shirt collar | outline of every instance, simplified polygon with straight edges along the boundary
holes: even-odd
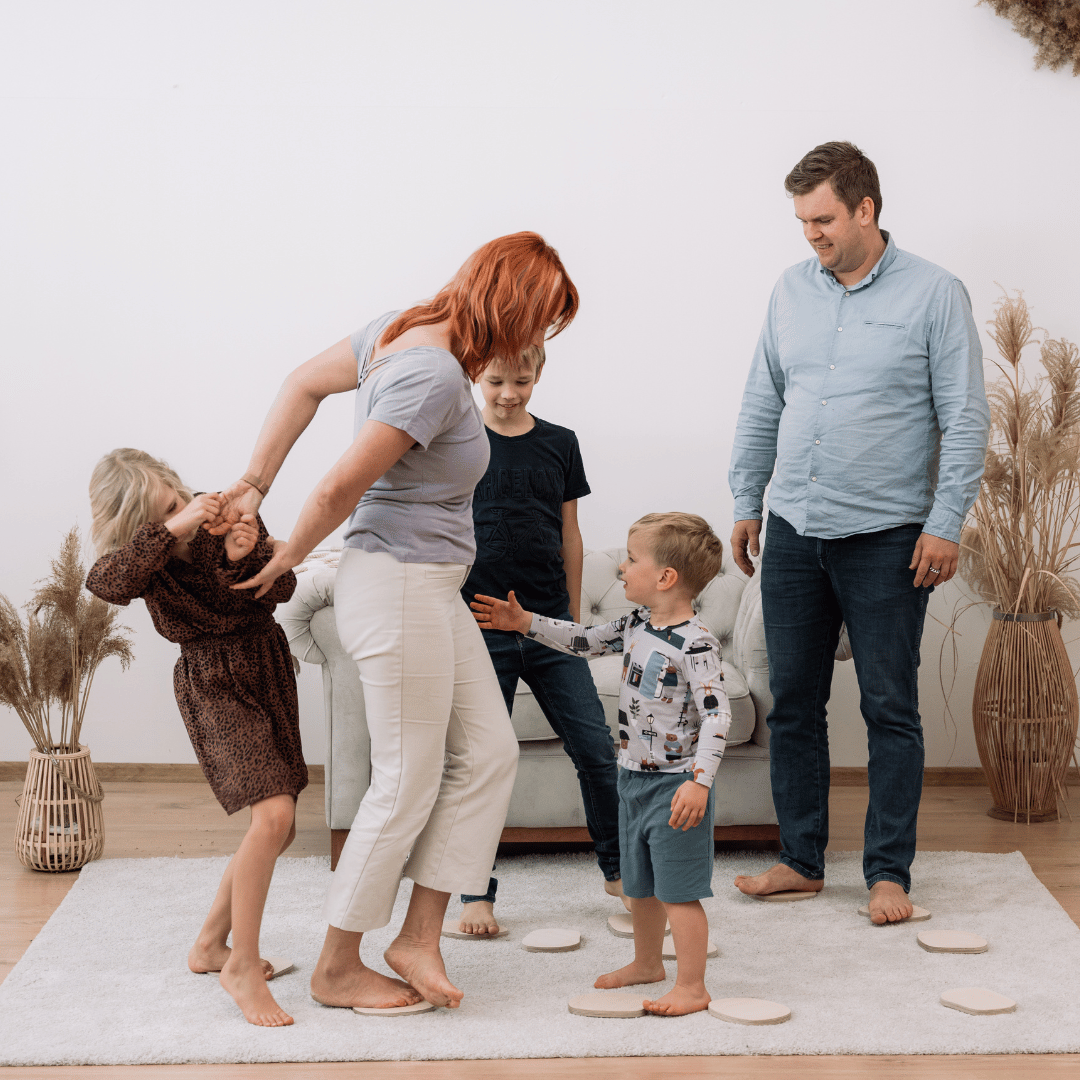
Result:
[[[898,250],[889,232],[881,229],[881,236],[887,241],[885,250],[877,262],[866,276],[857,284],[853,286],[841,286],[831,271],[819,263],[818,268],[819,272],[825,274],[839,286],[847,291],[851,291],[865,287],[871,283],[878,276],[885,271],[895,258]]]

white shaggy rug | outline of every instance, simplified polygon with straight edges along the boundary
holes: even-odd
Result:
[[[595,1019],[568,1014],[567,999],[590,989],[596,975],[628,962],[633,944],[608,932],[605,918],[620,908],[602,893],[600,875],[589,855],[522,856],[501,860],[499,914],[511,931],[508,938],[484,941],[442,940],[448,971],[466,994],[462,1008],[401,1017],[373,1017],[320,1007],[308,997],[308,980],[324,934],[318,913],[330,876],[326,858],[281,859],[274,879],[264,923],[264,952],[293,957],[299,969],[272,982],[274,995],[297,1020],[293,1027],[266,1030],[247,1025],[214,976],[193,976],[184,965],[189,944],[211,902],[225,859],[102,860],[91,864],[0,988],[0,1065],[32,1065],[765,1054],[916,1054],[1080,1052],[1080,932],[1017,853],[1003,854],[919,853],[914,868],[913,900],[934,913],[930,923],[878,928],[856,912],[865,899],[858,852],[830,855],[826,891],[808,903],[768,904],[744,897],[729,884],[737,872],[760,872],[774,856],[742,853],[717,857],[713,883],[716,897],[705,902],[720,957],[708,962],[707,984],[713,997],[760,997],[783,1003],[793,1012],[790,1022],[768,1027],[737,1026],[701,1013],[681,1018]],[[1013,1014],[974,1017],[939,1005],[941,992],[966,985],[995,990],[1019,1002]],[[916,934],[927,928],[970,930],[988,939],[991,950],[981,955],[930,954],[916,944]],[[525,932],[548,925],[579,929],[584,943],[575,953],[526,953],[520,944]],[[365,937],[363,956],[377,966],[393,931],[389,927]],[[392,926],[400,924],[410,886],[404,882]],[[658,997],[672,981],[645,991]]]

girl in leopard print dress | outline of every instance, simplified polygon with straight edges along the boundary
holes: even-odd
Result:
[[[118,449],[102,458],[91,477],[92,536],[101,556],[88,574],[87,589],[107,602],[123,605],[143,598],[160,635],[182,646],[174,673],[174,693],[201,768],[227,814],[251,806],[251,826],[226,870],[208,916],[188,957],[192,972],[220,971],[220,981],[252,1024],[276,1027],[294,1022],[275,1002],[266,983],[275,971],[260,955],[258,941],[262,912],[276,858],[294,839],[295,798],[308,782],[301,746],[295,678],[286,638],[271,614],[275,605],[290,598],[297,580],[291,572],[282,575],[261,599],[229,587],[259,570],[273,555],[274,543],[258,515],[245,515],[223,536],[214,536],[200,526],[217,516],[223,503],[219,494],[193,494],[168,465],[138,450]],[[231,952],[226,943],[230,929],[234,938]]]

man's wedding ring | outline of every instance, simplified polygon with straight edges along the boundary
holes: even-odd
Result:
[[[937,568],[930,567],[929,570],[930,573],[939,574],[940,570]]]

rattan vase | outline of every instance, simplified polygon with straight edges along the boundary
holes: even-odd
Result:
[[[1058,820],[1058,804],[1077,733],[1078,697],[1071,666],[1061,637],[1056,612],[1010,614],[995,610],[981,657],[974,691],[973,722],[978,751],[993,801],[990,816],[1013,821],[1035,822]]]
[[[95,775],[88,748],[82,745],[77,753],[53,752],[50,756],[31,749],[15,834],[16,853],[23,865],[35,870],[56,872],[73,870],[102,855],[104,838],[102,806],[103,793]]]

